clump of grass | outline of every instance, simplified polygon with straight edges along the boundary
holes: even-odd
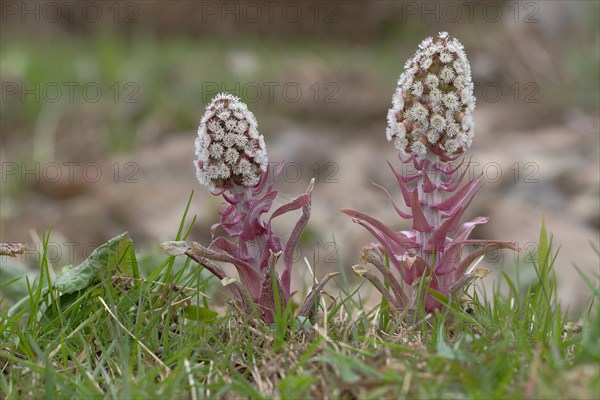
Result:
[[[441,313],[409,323],[393,317],[382,318],[385,307],[366,308],[356,289],[341,286],[337,295],[321,302],[321,313],[315,324],[269,325],[232,307],[219,314],[210,309],[211,303],[202,293],[214,278],[205,279],[200,268],[189,261],[177,266],[174,257],[167,257],[157,267],[140,266],[139,270],[154,270],[148,277],[138,277],[120,272],[124,259],[109,259],[106,277],[71,295],[57,292],[45,254],[50,235],[44,235],[39,277],[33,282],[27,280],[28,294],[20,303],[3,297],[0,306],[0,394],[7,399],[36,398],[296,398],[503,397],[554,397],[593,398],[598,392],[599,292],[593,278],[583,277],[595,294],[588,308],[577,316],[582,322],[581,327],[569,323],[556,297],[553,243],[542,226],[538,251],[534,256],[537,284],[521,288],[519,282],[504,276],[511,289],[506,297],[497,289],[488,297],[476,290],[471,301],[472,314],[467,314],[456,302],[448,303]],[[187,208],[175,240],[185,240],[189,232],[185,222]]]

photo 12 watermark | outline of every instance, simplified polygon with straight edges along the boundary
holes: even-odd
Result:
[[[540,184],[538,177],[540,166],[536,162],[530,161],[522,161],[518,160],[509,165],[502,165],[497,161],[483,162],[475,161],[471,160],[467,162],[463,161],[458,161],[449,162],[450,170],[457,169],[457,172],[450,177],[449,175],[444,177],[446,183],[456,182],[463,179],[470,181],[481,175],[483,183],[495,184],[505,180],[509,180],[513,183],[534,184]],[[408,163],[395,167],[405,175],[413,175],[420,172],[412,164]],[[432,173],[436,166],[430,166],[424,170]]]
[[[0,255],[0,262],[5,262],[11,257],[22,263],[32,265],[38,265],[43,257],[51,264],[59,266],[68,265],[81,262],[89,257],[94,251],[105,243],[90,241],[86,242],[66,240],[60,241],[49,240],[46,242],[32,242],[24,243],[24,251],[12,257],[8,255]],[[135,242],[131,242],[135,253],[139,253],[139,247]]]
[[[535,104],[540,102],[540,87],[535,81],[521,82],[516,81],[512,82],[483,82],[473,81],[474,90],[473,94],[478,101],[482,101],[488,103],[511,102],[517,104]]]
[[[332,161],[324,162],[315,162],[307,165],[297,162],[285,162],[282,167],[281,162],[268,162],[268,170],[269,176],[273,176],[278,169],[282,169],[279,173],[279,178],[288,183],[296,183],[302,181],[309,181],[313,178],[316,185],[318,183],[335,184],[339,183],[339,173],[340,169],[338,164]]]
[[[3,103],[11,102],[30,103],[56,103],[63,102],[72,104],[81,102],[88,103],[97,103],[102,101],[106,101],[116,103],[140,103],[139,95],[140,89],[139,85],[135,82],[113,82],[106,85],[96,82],[79,82],[75,81],[59,82],[26,82],[6,81],[1,83],[0,88],[0,101]]]
[[[264,82],[203,82],[201,86],[202,101],[206,103],[218,94],[224,92],[231,93],[243,99],[245,103],[249,104],[263,102],[271,104],[283,102],[290,103],[297,103],[302,100],[317,103],[340,103],[340,86],[335,82],[321,82],[301,83],[293,81],[266,81]]]
[[[400,19],[402,23],[417,22],[424,24],[443,23],[474,23],[478,22],[493,23],[498,23],[503,20],[509,20],[515,23],[540,23],[540,6],[537,1],[515,1],[509,2],[493,1],[402,1],[397,3],[400,9]]]
[[[95,184],[103,181],[107,181],[114,184],[123,183],[128,184],[139,183],[139,165],[135,162],[115,162],[106,164],[98,162],[78,162],[74,161],[54,162],[25,162],[8,161],[0,163],[0,183],[5,184],[18,182],[23,184],[56,183],[73,183]]]
[[[111,22],[117,24],[131,24],[139,22],[139,4],[131,1],[15,1],[9,1],[0,2],[0,22],[5,23],[12,23],[16,22],[25,24],[34,23],[71,23],[80,22],[91,24],[97,24],[101,22]]]
[[[215,22],[222,23],[250,23],[273,24],[280,21],[291,24],[302,22],[312,22],[316,24],[330,24],[339,22],[339,14],[342,3],[338,1],[201,1],[200,6],[201,23]]]

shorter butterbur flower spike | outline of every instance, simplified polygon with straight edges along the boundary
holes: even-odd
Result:
[[[209,188],[215,196],[222,196],[224,202],[219,210],[220,222],[211,227],[213,241],[207,246],[194,242],[189,246],[184,242],[167,242],[162,245],[164,252],[173,256],[186,255],[200,264],[219,279],[239,301],[242,309],[250,314],[256,311],[266,323],[275,322],[277,309],[283,313],[291,297],[291,276],[294,252],[299,238],[309,219],[313,181],[306,192],[270,212],[279,192],[274,189],[275,182],[284,167],[283,161],[270,178],[264,136],[259,135],[256,120],[245,104],[236,97],[229,94],[219,94],[210,102],[201,120],[196,141],[196,157],[195,164],[198,181]],[[272,219],[299,209],[301,214],[289,235],[286,244],[282,245],[280,237],[272,231]],[[300,309],[300,316],[311,316],[318,295],[326,283],[334,274],[329,274],[315,287]],[[230,263],[237,271],[237,280],[216,263]],[[283,258],[283,274],[279,274],[276,269],[277,260]],[[220,228],[225,232],[220,236],[215,233]]]
[[[258,133],[256,120],[252,112],[236,97],[230,94],[223,93],[216,96],[207,107],[204,116],[202,117],[195,144],[197,158],[194,163],[199,182],[212,190],[219,189],[228,189],[234,185],[246,187],[254,187],[259,183],[261,176],[267,170],[268,160],[263,136]]]
[[[460,187],[468,168],[460,173],[461,164],[452,167],[449,162],[457,159],[471,144],[473,133],[472,113],[474,108],[470,67],[462,46],[458,40],[449,38],[443,31],[436,39],[428,38],[422,42],[417,52],[405,65],[405,70],[400,77],[388,116],[387,139],[407,157],[399,159],[405,164],[411,164],[417,171],[411,175],[402,175],[388,162],[400,188],[403,202],[411,212],[405,212],[393,201],[389,192],[383,189],[392,202],[393,208],[401,218],[412,220],[412,230],[396,232],[378,220],[358,211],[343,209],[354,221],[369,230],[379,242],[363,248],[362,260],[375,266],[388,284],[391,294],[376,276],[361,268],[354,268],[381,291],[391,304],[401,309],[412,308],[417,302],[415,287],[424,279],[432,289],[448,297],[458,294],[475,279],[483,275],[478,271],[470,271],[471,264],[488,251],[505,248],[520,250],[515,243],[506,241],[470,240],[469,235],[476,226],[487,222],[487,217],[479,217],[460,225],[460,220],[481,185],[482,173]],[[426,311],[432,312],[442,306],[431,294],[422,299]],[[392,263],[401,279],[397,279],[386,267],[384,252]]]

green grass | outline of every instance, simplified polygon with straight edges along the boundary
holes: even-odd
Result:
[[[511,291],[506,297],[496,290],[490,300],[476,289],[469,314],[453,303],[441,314],[399,319],[384,304],[369,310],[356,291],[339,282],[338,296],[322,299],[318,323],[313,326],[293,320],[291,325],[268,326],[230,306],[216,315],[204,293],[212,293],[219,286],[195,265],[168,257],[154,267],[139,265],[131,246],[110,258],[102,278],[73,294],[60,294],[54,287],[50,266],[42,253],[39,277],[33,282],[11,281],[8,285],[26,284],[27,295],[19,302],[4,297],[0,304],[0,393],[1,399],[68,398],[291,398],[596,398],[600,389],[599,368],[600,323],[598,277],[582,277],[594,294],[590,306],[574,317],[581,322],[581,326],[570,324],[557,301],[553,243],[542,226],[537,254],[530,254],[537,277],[536,284],[524,287],[504,274]],[[194,221],[185,224],[189,202],[175,239],[185,240]],[[153,271],[139,278],[138,271]]]

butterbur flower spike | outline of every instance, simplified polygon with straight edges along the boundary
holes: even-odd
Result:
[[[243,309],[249,313],[257,312],[267,324],[274,322],[277,309],[283,311],[288,304],[291,294],[291,274],[295,247],[310,217],[312,182],[306,192],[272,211],[269,217],[264,217],[270,211],[278,195],[274,185],[284,166],[283,161],[270,178],[269,176],[267,152],[263,136],[259,134],[254,116],[238,98],[229,94],[219,94],[210,102],[201,120],[196,141],[196,158],[194,162],[199,182],[209,188],[215,196],[221,196],[225,202],[219,211],[220,221],[211,228],[213,240],[207,247],[195,242],[190,247],[186,243],[176,242],[163,243],[162,247],[167,254],[175,256],[184,254],[198,262],[219,279],[238,299]],[[301,213],[284,246],[272,229],[272,219],[299,209]],[[216,262],[232,264],[237,271],[237,280],[220,267]],[[309,313],[316,298],[313,294],[301,309]],[[283,272],[280,276],[275,265],[283,257]],[[216,234],[220,228],[224,233],[221,237]],[[322,285],[313,291],[322,289]]]
[[[462,162],[457,166],[452,165],[471,145],[474,132],[472,115],[475,105],[470,67],[462,45],[457,39],[450,39],[446,32],[442,32],[436,39],[428,38],[421,43],[416,54],[407,61],[392,100],[392,107],[388,113],[387,139],[399,150],[401,163],[414,165],[415,173],[411,175],[401,174],[388,162],[400,188],[403,202],[410,212],[403,211],[393,200],[387,190],[383,189],[390,199],[395,210],[400,217],[412,220],[412,230],[397,232],[376,219],[357,211],[346,209],[341,210],[368,230],[380,242],[363,248],[362,261],[376,266],[393,293],[388,292],[375,275],[366,273],[365,269],[356,269],[376,286],[399,309],[413,308],[417,301],[415,288],[423,277],[427,278],[430,288],[446,296],[458,295],[468,284],[481,275],[480,271],[469,271],[470,264],[490,251],[503,248],[520,250],[514,242],[504,241],[470,240],[469,235],[476,226],[488,222],[487,217],[478,217],[461,225],[460,220],[481,185],[482,174],[459,187],[469,167],[461,171]],[[442,306],[432,295],[426,295],[423,302],[426,311],[431,312]],[[388,255],[391,263],[401,277],[400,281],[386,268],[384,253]]]
[[[415,55],[408,60],[398,82],[397,89],[393,96],[392,107],[388,113],[387,137],[399,150],[422,157],[431,152],[445,159],[461,154],[471,146],[474,130],[472,114],[475,106],[470,66],[462,45],[457,39],[450,39],[447,33],[443,32],[434,40],[430,37],[423,41]]]
[[[195,164],[198,181],[212,190],[218,189],[223,190],[254,187],[259,183],[261,175],[266,171],[268,162],[264,140],[263,136],[258,133],[256,118],[237,97],[229,94],[219,94],[209,104],[201,121],[195,144],[196,148],[196,157]]]

